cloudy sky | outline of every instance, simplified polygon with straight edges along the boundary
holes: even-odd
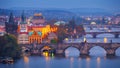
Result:
[[[0,0],[0,8],[6,8],[21,7],[25,7],[40,8],[100,8],[109,10],[114,9],[120,9],[120,0]]]

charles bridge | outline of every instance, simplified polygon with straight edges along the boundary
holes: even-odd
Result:
[[[38,54],[41,54],[42,51],[41,51],[44,46],[48,46],[54,49],[55,49],[56,53],[56,55],[65,55],[65,50],[70,47],[74,47],[78,49],[80,52],[80,56],[83,55],[89,55],[89,50],[94,47],[97,46],[99,46],[105,49],[107,57],[108,56],[110,55],[115,56],[115,52],[117,48],[118,49],[120,47],[120,43],[90,43],[84,42],[82,43],[69,43],[55,44],[50,44],[44,43],[37,45],[38,44],[24,45],[20,45],[25,48],[24,51],[27,50],[33,52],[30,50],[36,50]]]

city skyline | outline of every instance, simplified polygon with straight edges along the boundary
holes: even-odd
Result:
[[[10,8],[19,7],[23,7],[24,9],[24,7],[39,8],[68,8],[66,9],[75,8],[99,8],[107,10],[113,10],[120,9],[120,3],[119,5],[120,1],[118,0],[11,0],[13,1],[7,0],[1,0],[0,4],[0,8]]]

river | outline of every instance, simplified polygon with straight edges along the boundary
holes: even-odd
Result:
[[[75,48],[73,47],[69,47],[71,48],[66,49],[65,53],[66,57],[57,57],[55,56],[51,57],[35,56],[25,56],[18,60],[14,63],[12,64],[0,64],[0,68],[120,68],[120,47],[117,52],[116,50],[116,55],[119,55],[115,57],[106,57],[105,54],[106,54],[103,49],[99,47],[93,48],[89,51],[91,52],[90,57],[83,58],[79,57],[80,52]],[[97,48],[97,52],[96,50]]]

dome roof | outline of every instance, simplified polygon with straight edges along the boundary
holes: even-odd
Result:
[[[91,25],[95,25],[97,23],[95,22],[91,22]]]
[[[58,25],[59,26],[61,24],[66,24],[66,22],[62,21],[56,21],[58,22],[54,23],[54,25]]]
[[[34,19],[44,19],[44,18],[41,13],[37,14],[33,14],[35,15],[31,18]]]

